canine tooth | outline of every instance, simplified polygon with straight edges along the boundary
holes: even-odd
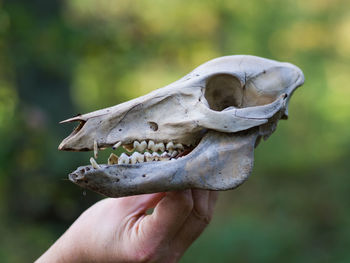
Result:
[[[133,144],[126,144],[128,145],[123,145],[123,148],[129,152],[132,152],[134,149]]]
[[[114,150],[120,147],[122,143],[120,141],[118,142],[112,146],[112,150],[113,148]]]
[[[111,153],[108,159],[108,165],[118,164],[118,156],[113,153]]]
[[[184,150],[184,146],[181,144],[179,143],[175,145],[175,149],[182,150]]]
[[[94,149],[94,157],[97,158],[98,156],[98,145],[96,140],[94,140],[93,151]]]
[[[146,162],[153,161],[153,157],[151,153],[147,152],[146,153],[145,151],[144,156],[146,160]]]
[[[118,160],[118,164],[129,164],[129,159],[128,155],[127,155],[124,153],[122,153],[119,158]]]
[[[174,149],[174,145],[173,142],[168,142],[166,146],[166,149],[169,150],[173,150]]]
[[[93,157],[91,157],[90,160],[90,162],[93,168],[96,169],[100,169],[100,167]]]
[[[154,151],[154,147],[155,145],[154,141],[150,140],[148,143],[148,144],[147,148],[153,151]]]
[[[165,148],[164,143],[157,143],[159,144],[155,144],[154,149],[154,151],[159,151],[164,152]]]

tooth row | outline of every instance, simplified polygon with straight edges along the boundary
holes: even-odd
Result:
[[[123,145],[123,148],[129,152],[131,152],[135,150],[139,152],[142,152],[146,150],[146,149],[150,150],[154,152],[159,152],[157,151],[164,152],[166,149],[169,153],[175,150],[181,151],[184,150],[184,146],[182,144],[178,143],[179,144],[174,144],[173,142],[169,142],[165,145],[164,143],[155,143],[155,142],[151,140],[147,142],[145,141],[135,141],[131,144],[129,144]],[[121,142],[117,142],[112,148],[115,149],[121,146]]]
[[[123,148],[127,150],[129,152],[131,152],[135,150],[138,152],[142,152],[146,150],[147,149],[151,150],[154,152],[159,152],[157,151],[163,152],[166,150],[170,153],[174,151],[175,150],[182,151],[184,150],[184,146],[182,144],[178,143],[179,144],[174,144],[173,142],[169,142],[165,145],[164,143],[155,143],[154,141],[150,140],[147,144],[146,140],[141,142],[135,141],[131,144],[123,145]],[[99,150],[97,141],[95,139],[94,141],[93,147],[94,153],[94,157],[97,158],[98,154],[98,150]],[[116,142],[111,148],[116,149],[122,145],[122,143],[120,142]]]
[[[134,152],[131,156],[129,156],[123,152],[117,160],[118,164],[133,164],[146,162],[157,161],[167,161],[174,157],[179,153],[176,151],[171,152],[173,153],[164,152],[161,154],[156,153],[158,152],[149,153],[151,152],[146,152],[142,154],[138,152]]]

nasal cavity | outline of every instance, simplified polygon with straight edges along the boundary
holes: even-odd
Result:
[[[205,97],[211,109],[217,111],[221,111],[231,106],[238,108],[242,107],[243,99],[243,88],[239,79],[234,76],[227,74],[220,74],[212,77],[207,81],[205,92]]]

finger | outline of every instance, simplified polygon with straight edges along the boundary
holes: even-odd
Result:
[[[181,253],[187,249],[198,237],[203,231],[209,223],[212,217],[214,209],[215,204],[217,199],[218,193],[210,191],[202,190],[192,190],[194,197],[194,208],[184,224],[183,227],[176,236],[173,242],[173,249]]]
[[[168,192],[164,198],[158,203],[154,210],[152,214],[144,218],[140,223],[139,229],[141,234],[146,238],[152,236],[152,240],[154,244],[160,244],[160,242],[166,242],[172,240],[176,234],[181,228],[191,212],[193,207],[193,202],[191,192],[191,190],[184,190],[180,191]]]
[[[155,193],[153,194],[148,194],[133,196],[118,198],[108,198],[108,204],[106,204],[112,212],[116,214],[117,217],[134,216],[144,214],[150,208],[154,208],[159,201],[165,196],[165,193]]]
[[[218,199],[219,193],[219,191],[210,191],[209,194],[208,210],[208,214],[212,217],[214,212],[215,206]]]
[[[202,215],[206,215],[208,210],[208,206],[209,196],[210,192],[206,190],[196,189],[191,189],[192,193],[194,205],[193,209],[195,213],[196,213],[200,216]]]

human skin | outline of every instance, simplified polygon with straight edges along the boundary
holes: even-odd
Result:
[[[186,250],[198,237],[209,223],[212,217],[215,204],[219,192],[203,190],[187,189],[189,190],[150,194],[118,198],[107,198],[97,203],[85,211],[72,225],[36,262],[124,262],[178,262]],[[150,208],[154,208],[152,215],[146,213]]]

